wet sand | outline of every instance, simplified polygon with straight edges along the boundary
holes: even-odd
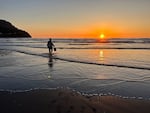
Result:
[[[66,89],[57,89],[53,90],[43,89],[36,89],[38,90],[33,90],[25,92],[18,92],[0,91],[0,107],[1,113],[150,113],[150,101],[146,100],[127,99],[119,98],[121,97],[109,96],[84,96],[74,91],[73,91]]]

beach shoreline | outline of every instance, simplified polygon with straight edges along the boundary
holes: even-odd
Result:
[[[149,113],[150,111],[150,101],[148,100],[125,99],[119,97],[113,96],[104,96],[84,95],[84,96],[77,92],[69,89],[64,88],[58,89],[50,89],[52,90],[46,89],[38,89],[22,92],[20,92],[0,91],[0,100],[1,112],[6,113],[50,113],[48,112],[57,113],[143,113]]]
[[[63,42],[55,43],[58,48],[58,52],[54,53],[53,58],[49,58],[47,49],[45,46],[47,40],[36,40],[30,39],[26,40],[22,39],[10,40],[12,39],[6,40],[4,38],[0,44],[0,53],[0,103],[1,113],[150,113],[150,105],[149,70],[144,70],[144,68],[149,68],[149,55],[148,50],[134,49],[115,49],[118,48],[128,48],[127,44],[120,44],[116,43],[112,45],[113,44],[103,44],[106,48],[114,48],[112,49],[101,49],[101,44],[93,43],[89,45],[76,45],[81,43],[80,41],[74,42],[74,40],[66,40],[69,42],[65,43]],[[130,47],[150,48],[149,45],[145,46],[145,43],[134,43],[130,45],[129,43]],[[124,65],[124,67],[118,67],[115,65]],[[130,67],[139,67],[140,65],[140,69],[132,68]],[[95,47],[99,47],[96,50]],[[71,43],[73,45],[68,45]],[[108,64],[110,65],[103,65]]]

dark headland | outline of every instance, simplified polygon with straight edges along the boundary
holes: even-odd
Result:
[[[11,38],[17,38],[18,37],[19,38],[24,37],[28,37],[28,38],[32,36],[27,32],[23,30],[17,28],[9,22],[5,20],[0,20],[0,38],[6,38],[4,37]]]

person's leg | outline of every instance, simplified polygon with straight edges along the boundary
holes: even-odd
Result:
[[[50,52],[50,47],[49,49],[49,54]]]
[[[50,53],[52,53],[52,49],[50,49]]]
[[[49,54],[52,54],[52,50],[53,49],[49,48]]]

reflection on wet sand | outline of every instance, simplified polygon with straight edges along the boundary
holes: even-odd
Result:
[[[53,61],[52,54],[49,54],[49,62],[48,63],[49,67],[53,67]]]
[[[104,53],[102,49],[101,51],[100,49],[99,54],[100,61],[104,61]]]
[[[52,74],[51,76],[52,73],[50,72],[53,70],[51,70],[53,66],[53,58],[52,54],[49,54],[49,58],[48,65],[50,67],[50,71],[47,77],[49,79],[51,79]]]

